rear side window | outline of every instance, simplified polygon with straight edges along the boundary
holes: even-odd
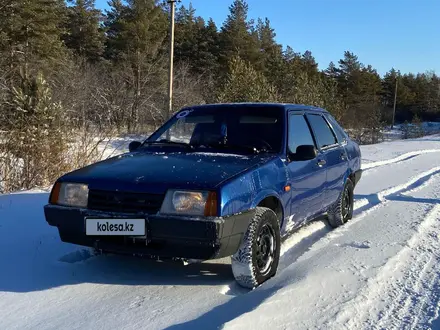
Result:
[[[314,141],[312,136],[308,125],[303,115],[289,115],[289,127],[288,146],[291,153],[296,153],[297,147],[301,145],[315,145]]]
[[[335,133],[338,139],[338,141],[342,143],[347,142],[347,134],[344,130],[339,124],[336,120],[336,119],[331,116],[332,115],[328,115],[326,116],[332,126]]]
[[[317,139],[317,142],[320,148],[324,148],[331,145],[338,144],[336,138],[331,129],[325,120],[321,115],[306,115],[312,127],[314,132]]]

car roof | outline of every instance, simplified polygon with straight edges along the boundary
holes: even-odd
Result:
[[[232,109],[238,106],[244,106],[258,108],[266,107],[270,107],[279,108],[286,111],[311,111],[315,112],[328,113],[328,111],[322,108],[309,105],[300,104],[278,103],[273,103],[251,102],[242,102],[240,103],[222,103],[206,104],[190,106],[185,107],[180,110],[187,110],[192,109],[194,110],[202,108],[218,108],[224,110],[229,108]]]

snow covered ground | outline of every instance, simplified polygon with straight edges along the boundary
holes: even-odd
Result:
[[[46,225],[42,207],[48,200],[48,192],[34,191],[0,196],[0,329],[215,329],[223,327],[231,329],[440,329],[440,135],[413,140],[395,141],[361,147],[365,172],[356,190],[355,218],[342,228],[331,230],[323,220],[316,221],[295,233],[283,243],[281,263],[277,276],[251,292],[235,285],[228,259],[184,266],[180,264],[114,256],[92,256],[87,249],[60,242],[56,229]]]
[[[404,124],[398,124],[393,127],[393,129],[389,126],[384,129],[382,133],[383,133],[384,139],[386,141],[391,141],[399,139],[401,139],[403,134]],[[421,128],[424,134],[424,135],[428,135],[440,133],[440,122],[424,122],[421,124]],[[416,128],[417,127],[413,124],[409,123],[408,127],[412,129]]]

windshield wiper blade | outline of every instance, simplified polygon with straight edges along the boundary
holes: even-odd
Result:
[[[168,140],[162,139],[164,140],[154,141],[145,141],[142,145],[142,146],[149,145],[156,145],[165,144],[181,146],[189,148],[194,148],[194,146],[188,143],[175,141]]]

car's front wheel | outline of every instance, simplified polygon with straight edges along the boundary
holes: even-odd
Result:
[[[255,215],[251,221],[245,234],[239,249],[232,257],[232,270],[235,278],[239,285],[248,288],[254,288],[275,275],[277,270],[280,256],[280,246],[281,242],[280,235],[280,228],[276,214],[270,209],[262,207],[257,207]]]
[[[354,195],[354,187],[353,182],[349,179],[347,179],[343,189],[338,199],[335,203],[330,209],[328,213],[328,220],[330,225],[334,228],[338,227],[344,224],[353,217]]]

